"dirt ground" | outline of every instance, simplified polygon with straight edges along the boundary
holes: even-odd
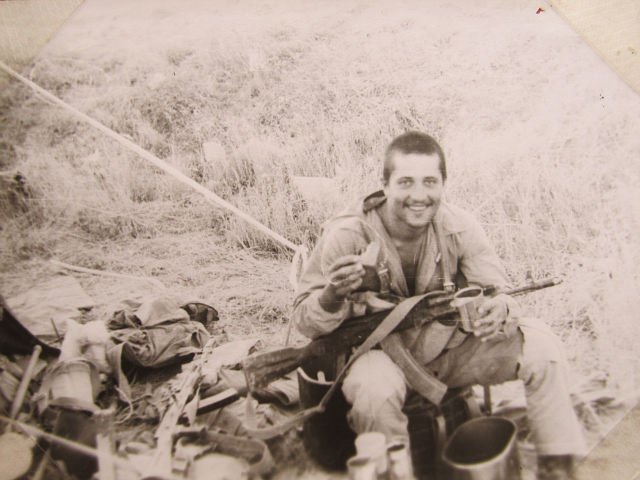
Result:
[[[573,190],[586,199],[600,182],[597,163],[606,158],[607,180],[614,179],[617,190],[609,195],[628,227],[640,219],[636,179],[640,174],[633,160],[640,155],[638,131],[640,101],[551,9],[537,15],[538,4],[529,1],[517,6],[505,0],[472,7],[462,2],[430,2],[427,6],[411,3],[406,10],[395,8],[391,2],[302,4],[292,1],[207,2],[199,0],[177,2],[131,1],[101,2],[86,0],[43,50],[31,74],[48,76],[47,68],[82,69],[81,87],[62,90],[69,103],[97,108],[106,91],[124,92],[133,79],[142,78],[151,92],[181,69],[165,66],[178,64],[194,50],[233,66],[233,51],[242,51],[249,69],[258,70],[273,61],[257,42],[266,38],[287,46],[272,69],[278,77],[273,88],[283,98],[292,91],[291,109],[303,112],[290,123],[313,131],[315,125],[307,119],[321,116],[314,103],[310,108],[304,91],[314,92],[314,79],[337,81],[350,92],[353,125],[359,126],[357,112],[373,110],[373,105],[359,106],[358,96],[377,88],[387,94],[409,83],[417,109],[434,111],[432,124],[419,126],[437,131],[453,162],[451,197],[475,211],[494,207],[495,198],[487,196],[478,204],[466,193],[478,183],[490,184],[510,170],[552,184],[564,175],[569,183],[573,175],[584,186]],[[11,297],[61,270],[49,258],[140,279],[73,273],[97,304],[92,315],[101,319],[121,300],[146,294],[172,294],[205,301],[219,310],[221,319],[215,330],[230,340],[252,337],[269,346],[284,344],[293,290],[288,281],[290,265],[285,257],[235,246],[215,228],[206,228],[172,210],[158,233],[128,238],[98,240],[79,231],[55,232],[56,242],[42,255],[32,254],[2,262],[9,267],[0,272],[3,296]],[[622,260],[636,255],[634,242],[622,243],[609,250],[623,253],[614,258],[600,247],[598,260],[615,280],[608,288],[634,292],[637,269]],[[241,121],[229,120],[227,138],[232,144],[253,131]],[[589,435],[590,446],[622,416],[618,409],[609,415],[603,411],[600,431]],[[571,343],[570,358],[582,375],[589,375],[579,361],[591,345]],[[422,56],[421,68],[395,76],[394,67]],[[45,148],[37,142],[38,133],[27,134],[28,140],[17,148],[24,157],[30,148]],[[628,391],[634,391],[637,373],[632,362],[620,362],[622,371],[630,371]],[[293,129],[283,114],[280,143],[293,139]],[[592,271],[568,271],[569,281],[584,283]],[[557,170],[544,171],[535,167],[542,157],[551,157]],[[409,100],[394,112],[381,113],[410,119]],[[567,229],[580,222],[579,213],[567,212]],[[86,151],[90,142],[77,131],[78,150]],[[305,478],[335,478],[312,469],[305,472]],[[341,49],[347,42],[359,55],[341,56]],[[579,252],[589,259],[598,249],[594,244]],[[638,332],[635,326],[621,326],[629,339]],[[288,68],[296,62],[301,66],[294,81]],[[591,168],[593,180],[586,183],[580,172]],[[251,109],[239,101],[227,111]],[[513,260],[519,253],[517,241],[513,251],[503,251]],[[508,388],[496,398],[513,401]],[[107,63],[119,74],[111,78],[105,72]],[[201,83],[225,87],[204,76]],[[593,199],[591,209],[601,208],[600,198]],[[296,476],[289,469],[276,478]],[[516,202],[521,188],[510,190]],[[617,358],[636,355],[622,350]],[[294,344],[305,340],[294,332]],[[498,224],[502,236],[509,226]],[[366,43],[371,34],[379,43]],[[524,237],[535,230],[519,230]],[[300,92],[286,82],[295,82]],[[569,236],[578,245],[582,239]]]

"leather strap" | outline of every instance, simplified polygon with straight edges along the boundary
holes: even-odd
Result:
[[[335,390],[341,383],[348,370],[355,361],[358,358],[368,351],[387,337],[415,306],[424,298],[429,295],[428,294],[418,296],[410,297],[404,300],[395,307],[384,319],[378,326],[356,350],[351,356],[344,366],[337,375],[332,385],[322,398],[318,406],[324,409],[332,396]]]

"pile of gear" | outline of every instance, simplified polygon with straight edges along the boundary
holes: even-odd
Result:
[[[52,339],[33,333],[34,320],[21,315],[21,301],[3,301],[0,334],[0,463],[3,467],[3,478],[73,478],[128,479],[153,478],[257,478],[271,473],[275,464],[265,441],[247,436],[247,427],[257,429],[278,422],[287,415],[287,409],[298,404],[298,387],[296,377],[286,376],[249,396],[240,362],[259,346],[257,340],[228,341],[225,333],[213,335],[219,314],[212,306],[199,302],[181,302],[174,298],[149,297],[139,300],[126,300],[105,320],[88,320],[81,310],[76,320],[69,318],[62,322],[51,313]]]

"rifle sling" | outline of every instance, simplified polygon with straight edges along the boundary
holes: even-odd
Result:
[[[375,346],[388,336],[405,317],[421,300],[425,298],[428,294],[424,294],[418,296],[410,297],[404,300],[393,309],[367,338],[355,351],[337,375],[332,385],[322,398],[318,406],[322,409],[324,409],[332,396],[335,390],[341,383],[348,370],[355,361],[358,358]]]

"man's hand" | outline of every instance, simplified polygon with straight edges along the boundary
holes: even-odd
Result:
[[[334,311],[338,309],[341,302],[353,292],[362,284],[365,274],[365,270],[359,255],[347,255],[339,258],[329,267],[325,273],[327,283],[321,295],[320,300],[321,305],[328,311]]]
[[[509,299],[508,295],[501,294],[494,297],[486,299],[482,305],[478,308],[478,312],[481,317],[473,323],[474,331],[474,335],[481,338],[482,342],[492,339],[505,332],[503,328],[508,319],[509,313],[508,305]]]

